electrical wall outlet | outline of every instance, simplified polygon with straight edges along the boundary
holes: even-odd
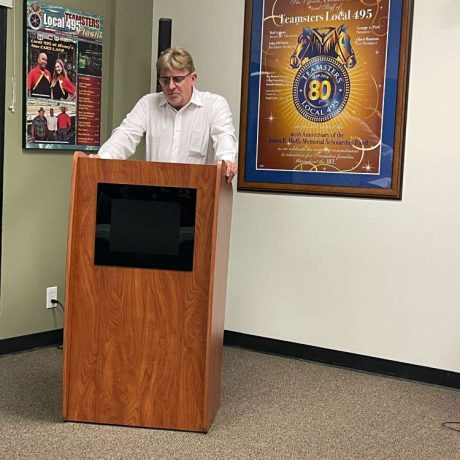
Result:
[[[46,292],[46,308],[48,309],[57,307],[57,304],[53,304],[50,300],[57,300],[57,286],[53,286],[55,287],[47,287]]]

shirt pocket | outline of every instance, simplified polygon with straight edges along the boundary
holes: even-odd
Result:
[[[187,158],[188,157],[194,158],[198,160],[206,157],[208,144],[208,133],[204,131],[200,130],[192,130],[190,137],[189,146],[187,154]]]

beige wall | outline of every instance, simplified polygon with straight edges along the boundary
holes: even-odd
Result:
[[[116,0],[116,9],[114,13],[114,24],[112,36],[112,42],[115,46],[111,65],[106,73],[114,77],[110,80],[114,83],[110,89],[112,104],[111,117],[108,121],[110,126],[109,131],[119,125],[125,116],[142,96],[150,92],[150,85],[152,46],[152,18],[153,0],[136,0],[132,1]],[[139,145],[132,159],[145,159],[145,145],[143,140]]]
[[[225,329],[460,372],[460,237],[460,202],[458,190],[460,159],[456,138],[458,119],[455,115],[460,98],[453,88],[443,97],[434,97],[435,89],[446,89],[460,79],[460,64],[453,58],[458,54],[455,45],[460,29],[460,3],[455,0],[440,0],[435,8],[428,2],[416,2],[413,40],[403,197],[400,202],[340,198],[239,193],[235,195],[226,322]],[[15,115],[7,113],[0,339],[53,329],[62,325],[60,316],[44,310],[45,287],[56,283],[63,291],[70,155],[65,153],[25,153],[21,148],[21,110]],[[238,126],[244,0],[154,0],[154,35],[159,17],[173,17],[173,42],[192,50],[199,73],[199,87],[226,95]],[[134,71],[147,78],[145,49],[128,46],[123,40],[124,32],[135,43],[136,34],[117,30],[113,54],[109,42],[105,48],[105,60],[111,53],[114,66],[111,96],[105,90],[103,107],[115,123],[145,91],[143,80],[131,88],[120,80],[126,71]],[[108,1],[98,3],[87,0],[67,4],[92,11],[99,11],[119,26],[124,16],[114,15]],[[136,6],[137,16],[143,20],[139,35],[148,34],[149,15]],[[141,62],[140,69],[126,65],[124,55],[132,62]],[[126,14],[136,14],[129,10],[137,1],[124,4]],[[17,59],[16,74],[22,76],[21,59]],[[22,12],[16,11],[19,31]],[[7,78],[12,74],[10,54]],[[15,48],[20,55],[20,39]]]
[[[460,201],[458,189],[460,164],[459,150],[455,136],[459,129],[456,111],[460,104],[460,97],[454,88],[460,77],[460,64],[453,56],[457,55],[456,41],[460,30],[460,1],[440,0],[434,9],[431,2],[417,1],[415,10],[403,198],[402,202],[257,193],[236,193],[234,205],[227,310],[225,328],[229,330],[460,372]],[[196,57],[201,87],[219,92],[227,97],[238,121],[244,0],[198,0],[187,2],[180,0],[155,0],[154,18],[169,17],[173,19],[174,42],[189,48]],[[445,97],[433,97],[441,80]]]
[[[23,91],[22,46],[22,31],[23,1],[15,1],[15,11],[8,10],[8,42],[6,107],[11,103],[11,78],[13,70],[13,48],[16,54],[14,71],[17,81],[17,100],[15,114],[6,110],[4,174],[4,189],[1,278],[0,325],[0,339],[46,331],[62,327],[62,313],[59,309],[45,310],[45,287],[57,285],[59,299],[64,302],[65,265],[68,207],[72,153],[67,151],[27,151],[22,149],[22,97]],[[122,0],[104,0],[97,2],[89,0],[55,0],[49,3],[104,15],[104,21],[102,131],[104,140],[115,124],[129,110],[140,95],[148,92],[150,79],[151,33],[152,0],[136,0],[136,8]],[[16,43],[13,44],[13,19],[16,25]]]

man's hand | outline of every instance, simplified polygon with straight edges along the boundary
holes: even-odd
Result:
[[[226,174],[227,182],[228,183],[230,183],[235,175],[237,171],[237,164],[229,161],[225,161],[227,166]]]

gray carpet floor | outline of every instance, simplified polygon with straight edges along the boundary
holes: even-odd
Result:
[[[204,434],[72,423],[62,423],[61,418],[61,368],[62,352],[54,347],[0,357],[0,459],[185,459],[189,460],[214,459],[428,459],[460,459],[460,433],[441,426],[443,421],[460,421],[460,391],[346,370],[307,362],[225,347],[221,407],[208,434]]]

